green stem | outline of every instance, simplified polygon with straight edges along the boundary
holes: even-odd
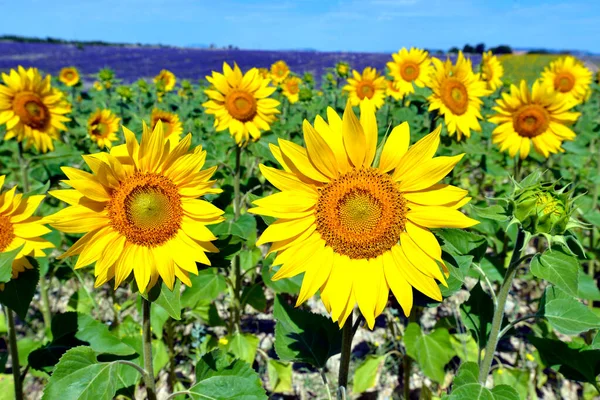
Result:
[[[241,300],[240,302],[242,277],[241,276],[241,263],[239,254],[236,254],[232,261],[232,272],[233,276],[231,280],[233,284],[233,304],[234,324],[236,331],[240,332],[241,308]],[[234,221],[238,220],[241,214],[241,192],[240,188],[241,172],[241,152],[242,150],[240,146],[236,146],[234,177],[234,197],[233,201],[234,215]]]
[[[342,343],[340,364],[338,378],[338,399],[341,399],[347,391],[349,371],[349,367],[351,355],[353,334],[353,318],[351,313],[347,319],[342,329]]]
[[[144,369],[146,373],[144,377],[147,395],[147,400],[156,400],[156,391],[153,368],[152,347],[151,318],[150,314],[151,310],[151,303],[146,299],[142,297],[142,319],[143,317],[142,333],[144,364]]]
[[[522,317],[516,319],[510,322],[506,327],[501,330],[498,336],[501,338],[513,327],[517,324],[523,321],[530,319],[539,318],[537,314],[529,314]]]
[[[331,392],[330,389],[328,381],[323,369],[321,369],[319,370],[324,386],[325,386],[328,398],[328,400],[332,400]]]
[[[171,393],[174,389],[176,384],[176,369],[174,341],[174,334],[175,332],[173,320],[170,317],[166,324],[166,338],[168,350],[169,358],[168,384],[168,388]]]
[[[479,379],[480,383],[485,383],[490,370],[494,355],[500,336],[500,332],[502,321],[504,317],[505,306],[512,283],[518,268],[524,242],[525,235],[522,229],[519,227],[512,256],[503,281],[497,296],[497,305],[494,312],[491,330],[485,350],[484,358],[480,366]]]
[[[17,343],[15,322],[14,319],[13,311],[5,306],[7,317],[8,323],[9,345],[12,367],[14,384],[15,400],[24,400],[23,394],[22,381],[21,381],[19,360]]]
[[[407,355],[409,354],[404,354],[403,361],[403,392],[405,400],[410,400],[410,380],[412,365],[412,359]],[[415,306],[412,310],[409,316],[409,323],[413,322],[417,322],[419,319],[419,315],[420,310]]]

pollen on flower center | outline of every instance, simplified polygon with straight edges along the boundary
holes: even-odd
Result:
[[[575,78],[571,73],[567,72],[562,72],[557,74],[554,80],[554,88],[563,93],[568,92],[572,90],[575,84]]]
[[[410,82],[413,81],[418,78],[419,72],[419,67],[416,63],[410,62],[405,62],[400,69],[400,73],[403,79]]]
[[[405,228],[407,205],[396,184],[389,175],[380,173],[377,169],[370,168],[351,171],[332,181],[321,189],[316,209],[316,220],[317,230],[328,246],[332,247],[335,252],[346,255],[353,259],[365,259],[376,258],[397,244],[401,233]]]
[[[253,95],[247,91],[235,89],[228,93],[225,100],[225,105],[230,114],[236,119],[243,122],[249,121],[253,119],[257,112],[257,102]]]
[[[443,82],[441,86],[441,98],[444,104],[456,115],[463,115],[468,109],[468,94],[464,84],[456,78],[450,77]]]
[[[4,251],[12,242],[15,237],[14,235],[14,231],[12,223],[10,221],[9,217],[0,214],[0,252]]]
[[[118,189],[113,192],[108,207],[108,214],[114,229],[125,236],[129,242],[149,247],[159,246],[175,236],[181,227],[183,212],[181,204],[181,199],[176,186],[169,178],[156,174],[146,174],[138,172],[123,181]]]
[[[13,110],[19,117],[22,123],[35,129],[43,129],[48,125],[50,118],[49,111],[38,95],[32,92],[18,92],[13,99]]]
[[[521,136],[531,138],[539,135],[546,131],[549,123],[549,117],[547,112],[541,105],[534,104],[524,106],[515,113],[513,117],[513,125],[516,132]]]

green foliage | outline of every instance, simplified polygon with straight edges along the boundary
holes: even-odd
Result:
[[[566,293],[555,287],[550,286],[546,290],[541,304],[539,315],[547,319],[553,328],[562,333],[569,335],[575,335],[593,329],[600,329],[600,317],[580,302]]]
[[[497,385],[491,390],[481,385],[478,379],[479,369],[476,363],[469,362],[461,365],[454,380],[451,393],[443,398],[443,400],[520,400],[519,393],[513,387],[506,385]]]
[[[354,373],[353,384],[352,389],[354,393],[361,393],[375,386],[376,385],[377,377],[385,360],[385,356],[370,355],[357,367]]]
[[[268,374],[269,380],[271,387],[271,391],[275,393],[284,393],[292,390],[292,363],[283,362],[278,360],[270,359],[268,362]]]
[[[26,270],[20,273],[18,279],[14,279],[4,284],[4,290],[0,290],[0,303],[16,312],[21,318],[25,318],[31,302],[34,296],[39,279],[39,270],[35,268]],[[37,263],[32,259],[33,265],[37,266]]]
[[[447,329],[443,328],[438,328],[434,330],[429,334],[424,334],[418,324],[414,323],[410,323],[406,329],[404,340],[407,355],[416,360],[425,375],[436,382],[440,383],[444,381],[445,377],[445,366],[456,354],[453,348],[450,335]]]
[[[531,262],[530,269],[534,276],[544,279],[555,285],[568,294],[574,297],[578,297],[578,287],[580,268],[579,263],[576,257],[567,254],[559,249],[549,250],[540,255],[536,255]]]

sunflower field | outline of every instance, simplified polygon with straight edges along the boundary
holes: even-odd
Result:
[[[66,65],[56,77],[27,65],[4,71],[0,80],[0,322],[0,399],[197,399],[220,400],[302,399],[443,399],[447,400],[594,399],[600,395],[600,250],[600,88],[594,71],[573,56],[554,57],[533,79],[517,70],[504,71],[503,60],[487,51],[477,64],[461,53],[452,59],[432,56],[422,49],[402,49],[391,55],[384,71],[371,67],[357,69],[341,60],[322,76],[295,73],[283,59],[266,68],[240,69],[233,59],[195,82],[182,80],[165,68],[153,79],[124,84],[109,67],[98,71],[93,82],[83,82],[81,70]]]

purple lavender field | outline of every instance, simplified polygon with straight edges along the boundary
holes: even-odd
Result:
[[[293,72],[300,74],[311,71],[317,78],[325,74],[325,69],[333,66],[340,61],[348,62],[354,68],[360,70],[367,66],[372,66],[383,72],[386,63],[392,57],[385,53],[360,53],[338,52],[233,50],[221,50],[169,47],[149,47],[85,46],[82,50],[73,45],[38,43],[24,43],[0,42],[0,71],[5,72],[20,65],[27,67],[32,66],[54,75],[58,73],[63,66],[76,66],[83,75],[84,80],[90,82],[101,68],[107,67],[114,70],[117,77],[127,84],[141,78],[152,78],[162,69],[169,69],[179,78],[193,80],[203,79],[213,71],[221,69],[224,61],[231,63],[235,61],[244,70],[254,67],[268,67],[277,60],[284,59]],[[475,65],[479,64],[480,56],[471,57]]]

